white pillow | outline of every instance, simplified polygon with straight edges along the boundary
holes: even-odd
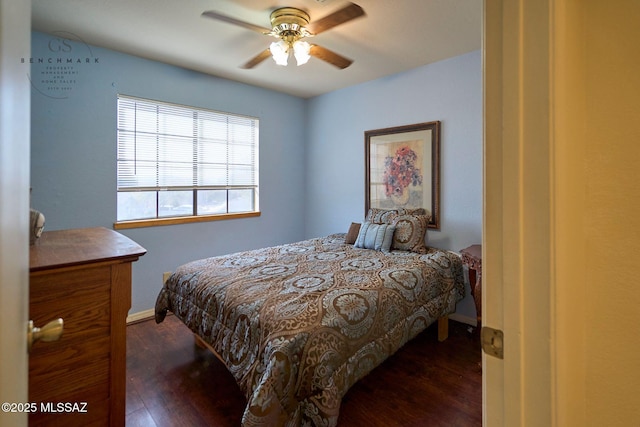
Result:
[[[361,226],[354,246],[359,248],[372,249],[387,252],[389,251],[393,240],[393,234],[395,230],[395,226],[387,224],[376,224],[366,221]]]

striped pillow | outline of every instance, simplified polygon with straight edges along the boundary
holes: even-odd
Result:
[[[387,224],[376,224],[366,221],[361,226],[354,246],[359,248],[372,249],[387,252],[390,250],[393,239],[393,234],[395,230],[395,226]]]

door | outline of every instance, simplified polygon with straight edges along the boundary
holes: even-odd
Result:
[[[624,361],[620,346],[606,345],[602,349],[587,342],[591,329],[603,335],[601,343],[618,342],[610,333],[621,324],[637,324],[631,310],[623,323],[616,317],[607,326],[590,324],[587,315],[590,286],[613,294],[617,291],[600,286],[612,279],[590,279],[587,271],[590,264],[601,263],[618,274],[625,269],[616,262],[601,261],[595,249],[601,241],[589,242],[588,233],[598,215],[590,208],[587,173],[588,155],[600,159],[602,152],[589,152],[589,142],[593,146],[609,146],[610,130],[599,115],[589,120],[588,106],[596,106],[617,120],[621,140],[637,149],[637,124],[624,118],[637,110],[637,92],[617,75],[617,68],[609,64],[606,59],[637,64],[637,57],[620,48],[620,41],[633,45],[637,31],[638,2],[632,0],[616,3],[616,9],[595,0],[484,0],[484,195],[483,318],[487,325],[504,331],[504,361],[483,355],[484,426],[550,426],[627,425],[633,417],[628,414],[637,410],[637,392],[618,393],[621,388],[611,376],[601,375],[600,366],[588,366],[588,351],[594,352],[615,373],[614,355]],[[623,151],[623,167],[612,161],[602,175],[611,175],[620,200],[596,207],[607,214],[629,200],[638,200],[619,188],[638,189],[631,181],[618,174],[618,170],[636,170],[632,149]],[[626,219],[618,225],[634,244],[638,242],[630,232],[639,229]],[[608,296],[590,304],[605,313],[619,311],[619,305],[600,306]],[[596,234],[615,248],[614,234],[600,228]],[[635,279],[620,280],[623,299],[633,300],[626,288]],[[595,76],[617,83],[617,93]],[[627,371],[622,370],[623,384],[634,384]],[[589,400],[585,391],[591,386],[598,398]],[[622,328],[621,337],[634,336],[628,328]],[[634,253],[631,244],[626,244],[624,253]],[[595,29],[593,23],[603,24],[607,31]],[[638,360],[632,348],[628,360]],[[603,418],[588,417],[590,411]],[[635,266],[629,278],[637,276]],[[605,20],[603,11],[610,12]]]
[[[484,117],[483,272],[483,325],[504,331],[504,360],[483,354],[483,426],[555,426],[553,348],[554,318],[552,314],[554,222],[552,152],[553,148],[551,103],[553,83],[552,60],[553,30],[552,9],[562,2],[553,0],[485,0],[483,35]]]
[[[28,403],[28,361],[26,336],[28,317],[28,222],[29,202],[30,90],[27,75],[28,69],[19,59],[30,55],[30,2],[19,0],[0,0],[0,311],[2,315],[0,325],[0,347],[2,363],[0,363],[0,401],[3,405],[0,415],[0,426],[27,426],[27,414],[23,412],[7,412],[20,407],[5,407],[5,403]]]

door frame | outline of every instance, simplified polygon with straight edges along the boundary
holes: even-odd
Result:
[[[554,271],[555,218],[554,165],[554,90],[556,82],[553,57],[555,38],[554,14],[563,1],[545,0],[484,0],[483,15],[483,90],[484,97],[483,200],[483,283],[483,324],[504,331],[504,360],[483,354],[483,426],[557,425],[555,357],[553,345],[555,334],[554,299],[555,290]]]
[[[28,403],[28,360],[26,336],[28,319],[29,213],[30,151],[30,89],[26,73],[29,69],[19,59],[30,55],[31,1],[0,0],[0,197],[0,311],[2,318],[0,325],[0,345],[2,360],[0,364],[0,403]],[[26,426],[28,413],[24,412],[6,412],[0,412],[0,426]]]
[[[486,325],[504,331],[504,361],[483,354],[483,426],[580,426],[587,425],[585,391],[586,362],[584,285],[586,281],[585,189],[584,144],[586,131],[587,49],[584,42],[589,29],[583,0],[483,0],[483,92],[484,96],[483,235],[483,320]]]

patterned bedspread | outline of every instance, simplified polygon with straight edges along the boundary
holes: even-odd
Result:
[[[226,364],[248,399],[241,426],[336,426],[341,399],[350,387],[437,319],[455,311],[455,303],[464,296],[462,265],[458,255],[432,248],[426,254],[398,251],[385,253],[344,244],[344,233],[291,244],[194,261],[178,268],[162,288],[156,303],[156,322],[161,322],[169,310],[213,347]]]

